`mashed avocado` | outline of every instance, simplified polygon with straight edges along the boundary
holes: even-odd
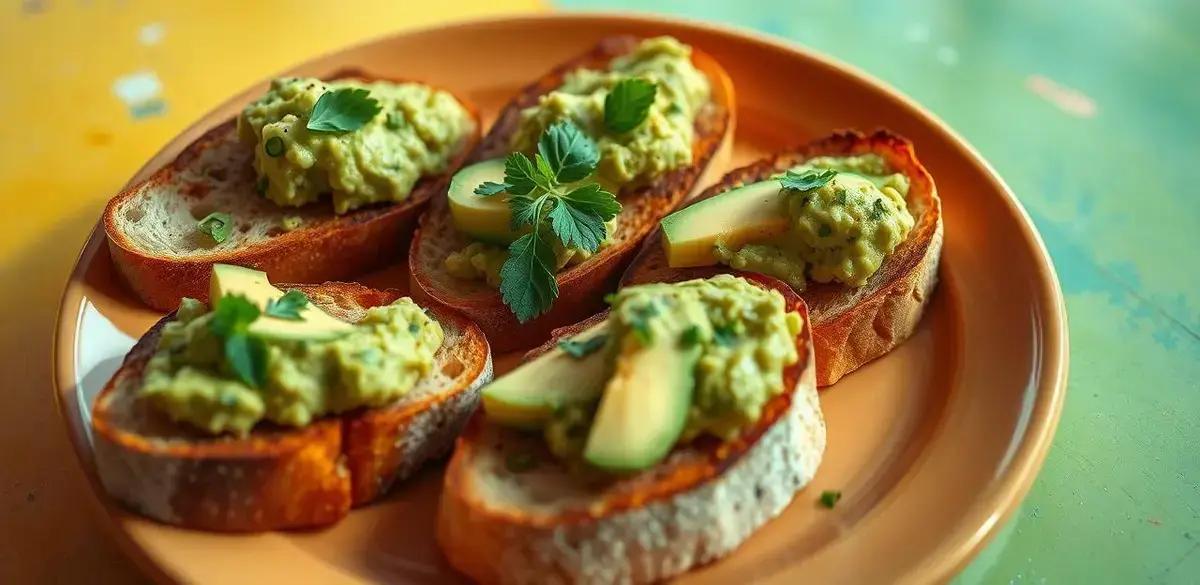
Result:
[[[433,357],[445,336],[439,324],[408,298],[403,298],[390,305],[370,308],[349,334],[330,341],[272,341],[267,344],[267,382],[263,388],[250,387],[233,376],[223,355],[221,342],[209,329],[212,314],[204,303],[184,298],[175,319],[165,325],[157,349],[146,367],[140,396],[173,419],[212,433],[246,434],[258,422],[265,421],[288,426],[303,426],[322,415],[385,404],[407,393],[432,366]]]
[[[679,441],[686,441],[705,433],[727,440],[760,418],[765,403],[783,391],[783,371],[799,359],[794,340],[804,326],[798,313],[788,311],[781,293],[761,288],[733,275],[719,275],[711,278],[671,284],[648,284],[621,289],[615,294],[607,323],[609,335],[605,351],[614,371],[620,370],[622,361],[638,361],[640,352],[653,352],[664,357],[651,359],[649,377],[656,384],[673,384],[675,379],[688,386],[681,388],[635,388],[636,392],[684,391],[686,419]],[[575,405],[562,409],[544,428],[545,439],[553,452],[566,459],[579,456],[595,406]],[[652,409],[640,413],[644,420],[627,422],[635,426],[651,424],[657,414]],[[613,392],[611,383],[604,392]],[[668,412],[663,419],[675,417]]]
[[[496,288],[500,287],[500,269],[509,256],[508,248],[484,242],[474,241],[459,250],[450,252],[443,264],[448,274],[457,278],[471,280],[483,280],[491,287]],[[555,270],[560,271],[566,267],[580,263],[595,255],[579,248],[562,246],[560,241],[554,240],[552,244],[556,261]],[[606,238],[600,245],[598,252],[611,244],[611,238]],[[612,234],[615,223],[608,221],[606,234]]]
[[[907,209],[906,200],[909,184],[906,175],[891,172],[884,160],[876,154],[846,157],[821,157],[812,159],[792,170],[801,173],[815,169],[833,169],[839,173],[825,185],[810,191],[785,190],[787,212],[791,222],[788,231],[765,241],[749,243],[733,251],[717,241],[715,255],[720,261],[734,268],[770,275],[784,280],[796,290],[804,290],[807,277],[822,283],[837,281],[855,287],[862,286],[878,269],[887,255],[903,242],[914,225],[914,218]]]
[[[415,183],[423,176],[442,172],[474,125],[470,114],[451,94],[419,84],[343,81],[329,83],[309,78],[284,78],[273,81],[267,93],[244,109],[237,122],[240,141],[255,148],[254,167],[269,199],[281,206],[299,206],[318,201],[323,194],[332,193],[334,211],[340,214],[371,203],[402,201],[408,197]],[[312,133],[305,127],[317,101],[325,92],[345,88],[364,88],[383,109],[358,130],[341,133]]]
[[[568,118],[597,142],[601,157],[597,171],[599,181],[615,193],[623,186],[650,181],[665,172],[691,163],[695,120],[700,109],[709,100],[710,90],[708,79],[691,63],[691,48],[670,37],[659,37],[644,40],[630,53],[613,59],[606,71],[580,69],[567,73],[560,88],[540,97],[538,104],[522,111],[520,124],[512,139],[513,150],[532,152],[542,132],[555,121]],[[604,103],[609,91],[620,81],[631,77],[645,78],[657,84],[656,98],[644,122],[629,132],[617,134],[606,131],[604,124]]]

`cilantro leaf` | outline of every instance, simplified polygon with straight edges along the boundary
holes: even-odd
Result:
[[[220,337],[225,337],[239,331],[244,331],[248,325],[259,317],[260,311],[258,307],[242,295],[226,295],[217,300],[213,307],[213,316],[209,323],[209,328],[211,332]]]
[[[541,217],[541,212],[547,201],[548,197],[544,194],[535,198],[527,196],[517,196],[510,199],[511,220],[510,225],[511,229],[515,231],[524,226],[536,224]]]
[[[842,497],[842,492],[838,490],[825,490],[820,495],[819,501],[822,506],[831,510]]]
[[[552,170],[556,180],[561,183],[568,183],[582,180],[592,173],[598,164],[600,156],[596,144],[573,123],[568,120],[562,120],[553,124],[543,133],[538,142],[537,149],[539,155],[546,160]]]
[[[716,344],[723,347],[732,347],[738,344],[738,336],[736,332],[732,327],[726,326],[718,326],[713,328],[713,339]]]
[[[701,332],[699,327],[695,325],[691,325],[681,333],[679,342],[681,347],[685,348],[691,348],[701,342]]]
[[[606,97],[604,108],[604,125],[610,132],[621,133],[629,131],[637,127],[646,119],[650,107],[654,103],[657,91],[657,85],[648,80],[639,78],[629,78],[618,82]]]
[[[482,196],[490,196],[505,192],[511,188],[512,186],[507,183],[498,183],[490,181],[486,181],[477,186],[474,190],[474,194]]]
[[[358,130],[378,114],[382,109],[378,101],[371,97],[368,90],[360,88],[344,88],[323,93],[318,99],[311,113],[306,126],[309,131],[319,133],[343,133]]]
[[[577,359],[582,358],[594,352],[604,346],[607,341],[608,336],[605,334],[599,334],[585,340],[568,339],[559,341],[557,345],[567,354]]]
[[[533,164],[524,153],[514,152],[506,157],[505,164],[505,182],[508,186],[508,192],[513,195],[527,195],[539,186],[535,176],[536,171]]]
[[[269,299],[266,305],[265,315],[277,318],[289,320],[302,320],[300,313],[309,303],[307,296],[302,292],[298,290],[289,290],[283,296],[278,299]]]
[[[509,246],[509,257],[502,266],[500,272],[501,281],[500,290],[505,304],[509,306],[520,322],[524,323],[545,312],[558,296],[558,289],[554,274],[555,256],[550,244],[538,228],[521,237]]]
[[[535,155],[535,164],[539,178],[543,179],[538,185],[549,191],[553,184],[557,181],[555,172],[550,166],[549,162],[539,153]]]
[[[613,194],[606,191],[597,184],[593,183],[576,189],[564,195],[563,199],[568,201],[574,208],[594,213],[603,221],[608,221],[614,218],[621,211],[621,205]]]
[[[786,172],[785,176],[778,179],[784,189],[800,191],[810,191],[822,187],[831,181],[837,174],[836,170],[829,169],[824,171],[810,170],[800,174],[790,170]]]
[[[230,214],[222,212],[212,212],[197,223],[197,230],[211,237],[218,244],[224,242],[232,232],[232,218]]]
[[[630,327],[636,338],[645,346],[649,346],[653,339],[653,331],[651,328],[651,320],[660,313],[658,305],[651,299],[647,304],[634,308],[630,317]]]
[[[603,220],[593,212],[575,207],[570,200],[560,198],[548,214],[551,229],[558,237],[564,247],[570,248],[575,247],[591,253],[596,252],[606,235],[606,227]]]
[[[251,387],[260,388],[266,385],[266,346],[261,339],[251,336],[243,331],[237,331],[224,339],[224,352],[227,363],[240,380]]]
[[[241,381],[252,387],[262,387],[266,382],[266,348],[262,340],[248,334],[248,326],[260,316],[259,308],[242,295],[227,295],[217,300],[214,304],[213,316],[208,324],[209,330],[222,341],[224,356],[229,367]]]

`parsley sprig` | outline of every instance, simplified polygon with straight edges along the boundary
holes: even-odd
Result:
[[[614,133],[623,133],[632,130],[638,126],[645,120],[657,94],[657,85],[649,80],[638,78],[627,78],[618,82],[606,97],[604,107],[604,124],[607,130]]]
[[[798,173],[788,170],[784,176],[779,179],[781,185],[784,189],[800,191],[810,191],[824,186],[830,182],[837,174],[836,170],[829,169],[824,171],[809,170],[802,173]]]
[[[368,90],[360,88],[343,88],[323,93],[314,105],[306,126],[309,131],[317,133],[331,133],[338,134],[358,130],[378,114],[382,109],[378,101],[371,97]]]
[[[306,295],[302,292],[298,290],[289,290],[283,296],[278,299],[269,299],[266,304],[265,315],[281,319],[290,320],[302,320],[300,312],[308,305],[309,301]]]
[[[577,184],[594,173],[599,161],[599,152],[594,142],[570,121],[563,120],[550,125],[539,139],[533,160],[523,153],[515,152],[506,157],[504,183],[485,182],[476,187],[475,193],[485,197],[508,192],[512,230],[517,231],[528,227],[530,231],[509,246],[509,256],[500,269],[500,290],[504,301],[522,323],[544,313],[557,297],[555,241],[565,248],[575,248],[591,253],[596,252],[607,235],[606,222],[611,220],[620,212],[621,206],[614,195],[595,183]]]
[[[197,230],[207,235],[216,243],[222,243],[231,235],[233,226],[231,214],[222,212],[212,212],[197,223]]]
[[[266,361],[267,351],[264,341],[249,334],[249,325],[261,316],[259,308],[245,297],[240,295],[225,295],[215,302],[212,318],[208,324],[210,331],[222,341],[224,355],[231,370],[243,382],[251,387],[260,388],[266,384]]]

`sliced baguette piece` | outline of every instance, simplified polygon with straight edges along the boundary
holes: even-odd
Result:
[[[664,462],[649,470],[611,481],[597,482],[570,473],[547,452],[540,435],[512,431],[488,422],[482,410],[473,417],[459,439],[445,476],[437,523],[437,540],[453,567],[481,583],[647,583],[671,577],[730,553],[766,522],[777,516],[813,477],[825,451],[826,431],[815,388],[815,367],[805,305],[785,284],[759,275],[738,274],[783,293],[789,308],[800,311],[806,321],[805,330],[795,339],[801,360],[783,373],[786,391],[768,403],[760,421],[732,441],[722,442],[706,437],[675,449]],[[507,470],[506,459],[512,453],[536,453],[538,464],[533,470],[517,473]],[[595,319],[558,331],[565,337],[595,323]]]
[[[296,208],[279,206],[256,194],[256,176],[252,167],[253,150],[238,141],[235,118],[218,125],[187,146],[176,159],[145,180],[124,190],[108,203],[102,218],[114,264],[132,291],[146,304],[161,311],[173,310],[183,296],[207,300],[207,283],[213,263],[233,264],[263,270],[272,281],[313,283],[350,278],[379,267],[403,254],[420,213],[434,193],[444,193],[449,179],[479,140],[480,122],[475,106],[456,95],[475,121],[474,128],[459,146],[445,173],[420,179],[405,202],[368,206],[337,216],[327,200]],[[232,214],[234,232],[219,245],[196,229],[197,222],[215,210]],[[360,72],[341,71],[330,78],[372,81],[378,79]],[[298,228],[284,229],[284,218],[299,219]]]
[[[443,262],[450,253],[466,246],[471,240],[454,228],[445,189],[436,195],[421,220],[408,257],[412,295],[419,300],[431,300],[459,309],[480,325],[497,352],[528,348],[543,342],[553,329],[578,321],[601,309],[603,296],[612,289],[643,238],[653,230],[660,218],[691,194],[699,180],[716,158],[727,156],[733,133],[736,108],[732,83],[727,74],[713,58],[693,46],[692,63],[710,80],[712,102],[700,112],[695,123],[696,137],[693,144],[693,165],[671,171],[652,183],[621,195],[622,206],[610,244],[586,261],[557,273],[559,296],[550,311],[522,325],[504,303],[498,290],[480,282],[456,278],[446,273]],[[509,143],[519,124],[520,111],[537,103],[539,97],[559,87],[568,72],[581,68],[604,69],[613,58],[631,52],[642,39],[629,36],[603,38],[592,50],[568,60],[526,87],[501,111],[494,125],[468,159],[469,163],[505,156],[510,152]]]
[[[101,481],[114,499],[155,520],[194,529],[242,532],[320,526],[339,520],[350,508],[378,498],[394,482],[405,478],[426,461],[445,455],[479,401],[478,389],[492,378],[492,362],[486,339],[472,322],[452,311],[432,307],[430,314],[442,325],[446,340],[435,355],[433,371],[391,406],[323,418],[301,429],[261,424],[246,437],[211,436],[175,422],[137,399],[143,368],[155,349],[162,326],[174,316],[165,317],[140,339],[97,398],[92,413],[95,458]],[[320,285],[279,285],[304,291],[313,303],[337,318],[352,322],[362,318],[367,308],[393,303],[401,294],[347,283],[327,283]]]
[[[788,152],[775,155],[730,172],[719,182],[706,189],[695,201],[712,197],[738,186],[763,180],[816,156],[843,156],[874,153],[883,157],[895,171],[903,173],[911,180],[906,203],[916,222],[909,235],[862,287],[853,288],[837,283],[809,283],[807,290],[799,293],[811,311],[817,368],[817,384],[822,387],[831,385],[847,374],[892,350],[914,332],[936,285],[943,235],[940,200],[932,177],[917,158],[912,144],[906,139],[885,130],[878,130],[868,136],[853,130],[838,132]],[[662,234],[659,230],[650,237],[622,278],[623,285],[649,282],[683,280],[710,268],[672,268],[668,266],[662,243]]]

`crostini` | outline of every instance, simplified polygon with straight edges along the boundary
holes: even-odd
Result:
[[[236,118],[220,124],[186,147],[173,162],[114,197],[107,205],[102,220],[115,266],[132,291],[147,305],[166,312],[175,308],[183,296],[205,300],[209,270],[217,262],[263,269],[274,281],[308,283],[348,279],[404,255],[418,215],[433,194],[443,192],[451,175],[479,141],[480,123],[474,106],[449,91],[414,82],[380,80],[357,72],[340,72],[328,81],[304,78],[277,78],[263,96],[245,107]]]
[[[826,386],[893,349],[913,333],[936,286],[943,232],[940,201],[933,178],[917,158],[912,143],[883,129],[870,135],[843,131],[732,171],[685,206],[665,218],[624,275],[622,284],[678,280],[711,271],[713,266],[766,273],[787,281],[807,303],[811,314],[819,386]]]
[[[604,39],[588,52],[568,60],[522,90],[500,113],[496,122],[451,182],[447,195],[435,197],[420,224],[408,257],[413,295],[460,309],[480,325],[498,351],[532,347],[544,341],[552,330],[591,315],[601,307],[603,295],[611,290],[642,239],[654,229],[659,219],[692,193],[699,177],[727,151],[734,127],[735,104],[732,83],[718,63],[705,53],[669,37],[643,39],[625,36]]]
[[[492,378],[492,360],[482,332],[463,316],[444,308],[423,309],[395,292],[345,283],[273,287],[262,272],[218,263],[213,270],[209,305],[189,298],[139,340],[97,398],[91,413],[97,471],[105,488],[116,500],[155,520],[188,528],[240,532],[320,526],[340,519],[354,506],[370,502],[427,461],[445,454],[479,401],[478,388]]]
[[[727,555],[766,522],[778,515],[813,477],[824,453],[826,430],[815,387],[815,367],[806,306],[786,285],[765,276],[719,274],[711,278],[622,288],[612,299],[612,311],[558,332],[558,337],[521,366],[483,389],[483,406],[460,437],[445,476],[437,523],[437,541],[454,568],[482,583],[649,583],[670,577]]]

